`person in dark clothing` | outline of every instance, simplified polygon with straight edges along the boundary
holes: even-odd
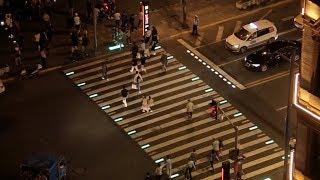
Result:
[[[144,66],[147,58],[143,52],[140,59],[141,63],[141,71],[147,72],[146,71],[145,66]]]
[[[134,41],[132,48],[131,47],[132,58],[137,58],[137,53],[138,55],[139,48],[135,42]]]
[[[136,29],[138,27],[135,27],[135,15],[133,14],[131,14],[129,20],[130,27],[130,31],[133,32],[135,28]]]
[[[155,26],[152,27],[151,36],[152,43],[151,47],[152,55],[155,55],[155,48],[158,43],[158,32]]]
[[[126,100],[129,94],[129,92],[124,85],[123,88],[121,91],[122,101],[124,105],[124,107],[127,107],[127,101]]]

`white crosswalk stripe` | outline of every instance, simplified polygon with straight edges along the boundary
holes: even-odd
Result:
[[[229,102],[189,70],[175,58],[169,60],[167,72],[162,71],[160,59],[161,55],[157,55],[147,60],[147,73],[142,72],[143,81],[141,85],[142,95],[135,90],[130,90],[134,74],[129,72],[131,65],[131,55],[129,51],[119,54],[97,58],[90,62],[66,68],[64,72],[76,85],[83,83],[78,88],[83,91],[113,120],[157,163],[165,161],[166,156],[170,156],[173,164],[173,172],[177,174],[177,180],[183,177],[182,172],[186,166],[191,150],[195,148],[198,155],[197,169],[191,173],[197,179],[217,179],[221,177],[220,168],[223,161],[228,159],[229,150],[235,147],[235,132],[230,122],[239,128],[238,139],[240,143],[240,149],[246,157],[243,166],[245,173],[244,178],[253,178],[282,167],[283,150],[274,142],[270,144],[265,142],[273,140],[264,133]],[[215,174],[209,173],[211,171],[208,156],[212,148],[213,138],[223,140],[224,146],[221,152],[221,161],[215,163]],[[225,112],[224,120],[213,120],[207,110],[212,99],[220,103],[219,108]],[[153,112],[141,113],[141,100],[143,95],[150,96],[154,99]],[[128,107],[124,107],[120,92],[123,86],[127,86],[130,92],[127,101]],[[191,120],[186,117],[186,106],[188,98],[194,103],[193,114]],[[107,63],[109,80],[101,79],[101,63]],[[222,39],[224,27],[220,25],[216,39]],[[240,28],[242,23],[238,20],[235,29]],[[158,52],[165,51],[159,48]]]

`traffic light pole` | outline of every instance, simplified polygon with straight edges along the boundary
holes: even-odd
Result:
[[[183,21],[182,25],[183,27],[184,28],[188,28],[187,19],[187,0],[183,0],[181,1],[182,7]]]
[[[94,52],[95,56],[97,52],[97,22],[98,10],[99,9],[95,8],[96,4],[96,0],[93,0],[92,7],[93,17],[94,33]]]

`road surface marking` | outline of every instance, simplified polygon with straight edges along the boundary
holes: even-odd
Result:
[[[225,131],[219,132],[219,133],[204,137],[204,138],[184,144],[180,146],[167,150],[164,151],[153,156],[152,155],[152,159],[158,159],[162,157],[164,157],[171,154],[181,151],[185,149],[192,148],[192,147],[200,144],[205,142],[209,142],[212,141],[213,138],[219,138],[227,135],[230,134],[234,133],[234,129],[232,128],[229,129]],[[245,129],[253,125],[252,123],[247,123],[249,124],[242,125],[238,127],[239,129],[239,131],[243,129]],[[233,141],[234,141],[234,136],[233,139],[232,137]],[[250,131],[253,132],[255,131]]]
[[[184,126],[174,129],[170,131],[167,131],[164,133],[159,134],[155,136],[149,137],[151,138],[144,139],[144,140],[139,142],[140,146],[142,144],[151,143],[154,141],[158,140],[162,138],[170,136],[178,133],[181,132],[185,131],[189,129],[195,128],[198,126],[208,123],[212,122],[212,118],[210,116],[209,118],[203,119],[198,121],[194,123],[188,124]],[[231,124],[228,123],[230,122],[225,121],[214,125],[214,129],[216,129],[219,127],[223,127]],[[228,116],[235,112],[232,111],[226,112]],[[239,121],[232,121],[233,123]],[[202,130],[206,129],[205,127],[204,129],[200,129]],[[195,134],[195,132],[192,133]],[[212,127],[211,125],[210,127]],[[207,128],[209,128],[208,126]],[[213,130],[212,128],[211,130]]]
[[[278,145],[274,146],[270,146],[266,146],[243,154],[248,158],[259,154],[269,150],[276,147]],[[258,139],[255,141],[251,141],[247,143],[240,145],[242,146],[241,150],[245,150],[266,140],[270,138],[266,136],[265,137]],[[199,169],[193,172],[192,176],[197,176],[201,174],[206,173],[209,171],[211,171],[211,169],[202,168],[204,169]],[[208,158],[202,158],[198,164],[209,164]],[[208,177],[205,179],[211,179],[209,178],[216,179],[222,174],[219,172],[212,176],[216,176],[214,177]],[[214,165],[215,169],[217,169],[221,167],[222,163],[220,162]],[[230,151],[226,150],[221,153],[223,157],[224,156],[226,156],[230,153],[228,152]],[[251,166],[251,164],[249,164],[250,166],[247,165],[246,167],[247,168]],[[233,147],[229,149],[229,150],[234,148]],[[251,162],[247,162],[247,164],[250,163]],[[232,171],[233,171],[233,169],[229,169]],[[233,162],[231,159],[231,163]],[[244,166],[243,167],[244,169]]]
[[[239,88],[239,89],[244,90],[245,88],[245,86],[244,86],[229,75],[219,67],[206,57],[199,52],[198,51],[183,40],[182,39],[178,39],[179,44],[180,43],[188,49],[190,50],[207,64],[209,65],[216,71],[227,79]]]
[[[212,122],[212,118],[207,119],[203,119],[191,124],[188,124],[182,127],[180,127],[171,131],[166,131],[166,129],[164,128],[171,127],[179,123],[187,121],[185,117],[181,117],[183,118],[179,118],[164,124],[159,125],[159,131],[160,129],[162,130],[166,132],[167,133],[156,133],[159,135],[155,135],[151,137],[145,139],[140,142],[139,143],[143,144],[149,142],[169,136],[179,132],[185,131],[185,130],[196,127],[197,126],[203,125],[203,124]],[[203,112],[199,112],[193,115],[193,119],[198,118],[202,116],[207,115],[208,113],[201,111]],[[145,134],[140,134],[137,136],[140,136],[145,135],[148,130],[149,132],[149,129],[142,131]],[[227,105],[223,107],[219,107],[223,109],[228,106],[232,106],[229,103],[224,105]],[[238,119],[245,119],[245,117],[243,115],[242,117]],[[232,113],[230,110],[228,113]],[[151,128],[152,132],[154,132],[153,128],[152,130]],[[183,113],[182,111],[181,115]]]
[[[230,61],[229,61],[225,63],[219,64],[218,67],[220,67],[233,63],[244,59],[244,57],[240,57],[240,58]]]
[[[293,0],[285,0],[266,6],[250,11],[247,12],[239,15],[230,17],[216,22],[205,25],[199,27],[199,31],[200,29],[204,29],[213,26],[236,19],[251,15],[253,15],[259,12],[260,11],[270,8],[276,7],[281,5],[289,3],[295,1]],[[190,30],[188,30],[170,36],[169,38],[174,38],[187,33],[190,33]],[[164,40],[166,40],[165,38]]]
[[[242,25],[242,21],[237,21],[233,32],[234,32],[234,33],[239,31]]]
[[[287,16],[289,17],[282,18],[281,21],[286,21],[294,19],[294,16]]]
[[[170,109],[181,105],[186,104],[186,102],[178,102],[171,104],[160,109],[156,109],[158,110],[151,113],[146,114],[142,114],[132,117],[129,118],[122,121],[118,123],[120,125],[132,122],[138,120],[142,118],[144,118],[148,117],[152,115],[158,114],[165,111]],[[200,95],[191,99],[195,100],[193,101],[197,100],[204,99],[204,98],[212,96],[212,95],[217,94],[215,92],[211,92],[204,95]],[[111,117],[114,119],[115,119],[119,116],[121,116],[121,113]]]
[[[281,167],[284,166],[284,162],[283,161],[279,161],[281,162],[278,162],[269,166],[265,167],[262,168],[256,171],[251,172],[246,174],[246,176],[245,174],[246,178],[249,178],[254,177],[263,173],[276,169]],[[244,166],[246,164],[245,162]]]
[[[185,91],[182,93],[177,94],[173,97],[169,96],[170,97],[163,98],[155,103],[154,105],[159,105],[175,99],[177,99],[193,93],[202,92],[210,86],[208,86],[206,85],[199,88],[193,89],[194,88],[189,88],[189,90]],[[128,115],[132,113],[141,111],[141,107],[139,105],[137,108],[129,109],[122,113],[122,116],[124,116]],[[162,95],[173,92],[170,88],[168,88],[166,93],[164,93],[160,91],[159,94],[152,94],[152,98],[155,99],[159,96]],[[134,105],[141,104],[142,101],[141,98],[140,98],[133,101],[132,101],[130,105]],[[123,108],[123,106],[122,104],[113,108],[108,109],[110,112],[118,110]],[[121,101],[121,99],[120,98],[117,102]]]
[[[259,20],[265,19],[273,10],[271,9],[267,11],[267,13],[262,16]]]
[[[277,108],[276,111],[280,111],[286,109],[288,107],[286,106],[282,106],[284,107]]]
[[[298,31],[296,30],[298,29],[295,28],[291,29],[278,33],[278,36],[281,36],[287,34],[291,32]]]
[[[246,88],[250,88],[256,86],[266,83],[270,81],[274,81],[273,80],[281,78],[290,75],[288,74],[290,73],[288,69],[287,71],[281,72],[268,77],[264,78],[248,83],[244,86],[246,86]]]
[[[173,139],[168,140],[161,143],[156,144],[146,151],[148,153],[153,151],[159,149],[178,143],[185,140],[192,139],[192,137],[195,137],[202,134],[215,130],[219,128],[231,126],[229,123],[230,122],[225,121],[220,123],[213,125],[215,126],[209,126],[205,128],[190,132],[186,134],[178,137],[174,137]],[[234,132],[235,131],[231,128],[222,132],[216,132],[216,135],[220,137],[221,137]],[[179,151],[183,149],[181,149],[176,149],[176,151]],[[197,143],[197,141],[194,142]],[[249,125],[244,125],[247,126]],[[207,119],[209,119],[208,117]]]
[[[223,35],[224,27],[225,26],[220,26],[219,25],[218,30],[216,37],[216,41],[221,41]]]

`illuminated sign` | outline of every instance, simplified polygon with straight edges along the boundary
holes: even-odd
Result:
[[[147,30],[147,27],[148,29],[150,23],[149,22],[149,5],[148,1],[142,1],[144,2],[140,2],[141,6],[141,8],[143,15],[143,27],[142,32],[143,30],[142,34],[144,35]]]

